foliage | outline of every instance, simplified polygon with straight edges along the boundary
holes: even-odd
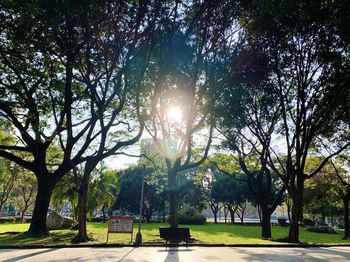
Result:
[[[302,222],[304,227],[314,226],[315,224],[316,223],[312,220],[307,218],[304,218]]]
[[[217,101],[222,131],[225,137],[227,145],[238,154],[243,170],[245,155],[254,154],[260,161],[260,168],[265,174],[274,173],[281,178],[293,202],[291,228],[288,239],[292,242],[298,242],[298,226],[302,216],[302,198],[305,180],[314,176],[319,172],[329,159],[338,154],[349,145],[348,124],[340,112],[349,106],[348,86],[349,80],[348,68],[349,50],[344,37],[337,28],[333,14],[340,12],[343,2],[328,2],[324,4],[317,1],[295,1],[291,3],[265,0],[249,2],[237,1],[239,22],[244,30],[242,44],[237,53],[231,54],[227,69],[228,83],[220,93],[222,98]],[[311,171],[306,173],[306,163],[311,154],[322,156],[323,160]],[[344,136],[348,139],[337,139]]]
[[[11,201],[19,209],[21,216],[23,222],[26,211],[27,213],[30,209],[32,212],[37,190],[37,182],[34,175],[23,168],[19,168],[19,174],[11,194]]]
[[[179,224],[197,225],[201,225],[205,223],[206,221],[206,217],[199,213],[199,212],[192,209],[188,209],[184,211],[180,211],[178,214],[178,220]]]
[[[154,171],[150,169],[145,169],[141,167],[136,166],[117,173],[117,175],[120,181],[120,191],[118,195],[113,209],[122,211],[123,212],[128,212],[134,215],[138,215],[139,213],[142,182],[143,176],[145,176],[143,205],[143,217],[149,222],[151,219],[154,212],[164,208],[165,204],[164,203],[165,199],[162,196],[163,192],[157,188],[157,183],[154,183],[154,179],[158,177],[152,177]]]

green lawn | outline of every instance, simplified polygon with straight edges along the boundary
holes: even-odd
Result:
[[[190,225],[191,235],[196,239],[196,243],[229,244],[278,244],[278,242],[260,239],[260,226],[254,226],[231,225],[219,224],[207,224],[205,225]],[[50,236],[37,238],[27,238],[24,233],[28,228],[30,224],[0,224],[0,245],[17,245],[40,244],[71,244],[76,232],[72,230],[61,230],[51,231]],[[324,244],[350,244],[350,240],[341,240],[342,234],[340,233],[336,235],[307,232],[304,228],[301,228],[300,236],[302,242]],[[94,239],[87,244],[101,244],[106,242],[107,224],[103,223],[88,223],[88,229],[90,236]],[[167,224],[143,224],[142,227],[143,242],[147,242],[154,243],[163,241],[159,237],[159,227],[167,227]],[[109,243],[129,243],[130,239],[130,234],[109,234]],[[272,228],[273,238],[281,238],[286,236],[288,232],[288,228],[282,228],[277,226]],[[134,240],[137,230],[137,225],[134,225]],[[285,243],[279,243],[283,245]]]

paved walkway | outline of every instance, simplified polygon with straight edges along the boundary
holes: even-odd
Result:
[[[145,261],[154,262],[158,261],[165,262],[171,262],[188,261],[192,262],[209,261],[233,261],[237,262],[246,261],[281,261],[285,262],[294,261],[320,261],[325,262],[346,261],[350,261],[350,247],[309,248],[252,248],[230,247],[190,247],[187,251],[185,247],[167,249],[158,247],[142,247],[138,248],[128,247],[123,247],[119,248],[54,248],[32,249],[6,249],[0,250],[0,261],[7,261],[11,262],[18,261],[33,261],[37,262],[46,261],[117,261],[129,262],[138,261],[147,262]]]

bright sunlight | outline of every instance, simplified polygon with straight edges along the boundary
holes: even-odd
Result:
[[[183,113],[181,108],[177,106],[173,106],[169,108],[166,113],[169,120],[176,122],[180,122],[182,119]]]

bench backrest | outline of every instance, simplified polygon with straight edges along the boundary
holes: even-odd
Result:
[[[190,238],[190,233],[189,228],[159,228],[161,238],[182,237]]]

